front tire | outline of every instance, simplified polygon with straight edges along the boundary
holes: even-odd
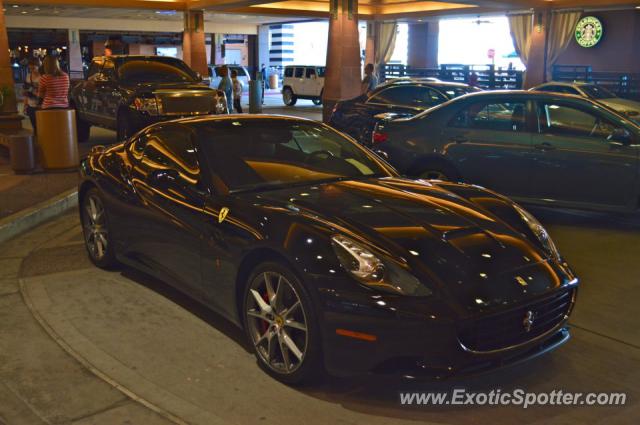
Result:
[[[320,97],[312,99],[313,104],[316,105],[321,105],[322,103],[322,99],[323,98]]]
[[[276,262],[265,262],[256,267],[249,277],[244,294],[243,311],[244,328],[250,345],[253,349],[259,365],[269,375],[286,384],[299,384],[313,382],[322,370],[321,342],[318,322],[311,299],[304,285],[288,267]]]
[[[126,113],[120,112],[117,116],[117,121],[116,125],[117,129],[117,138],[119,142],[124,141],[130,137],[132,133],[131,125]]]
[[[89,257],[93,264],[100,268],[109,269],[116,265],[116,261],[114,249],[108,222],[107,213],[102,199],[97,188],[92,188],[86,192],[81,201],[81,210],[80,212],[85,244]]]
[[[293,106],[297,103],[297,98],[290,87],[285,87],[283,90],[283,101],[285,105],[289,106]]]

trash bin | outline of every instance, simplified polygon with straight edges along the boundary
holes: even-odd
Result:
[[[278,75],[274,73],[275,74],[270,75],[269,78],[269,88],[272,89],[278,89]]]
[[[262,100],[263,82],[260,78],[256,80],[251,80],[249,83],[249,113],[262,113]]]
[[[35,158],[32,133],[27,131],[22,131],[15,133],[7,134],[2,136],[8,141],[11,169],[17,174],[31,173],[35,168]]]
[[[74,109],[45,109],[36,111],[37,142],[41,156],[41,162],[44,170],[50,171],[77,170],[79,163],[79,158],[76,125],[76,113]]]

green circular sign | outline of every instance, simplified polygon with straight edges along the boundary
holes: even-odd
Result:
[[[592,16],[588,16],[581,19],[577,24],[575,30],[575,38],[578,44],[582,47],[589,48],[594,46],[601,40],[603,33],[603,27],[601,21],[597,18]]]

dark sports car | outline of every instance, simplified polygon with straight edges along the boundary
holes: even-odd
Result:
[[[329,121],[331,126],[350,135],[362,144],[369,144],[372,140],[372,131],[374,126],[379,120],[379,114],[391,115],[397,118],[414,116],[432,107],[452,99],[466,94],[480,91],[480,89],[465,84],[459,83],[436,81],[432,79],[411,79],[399,78],[377,87],[370,93],[362,95],[353,99],[336,103]]]
[[[530,214],[506,198],[475,186],[404,179],[375,155],[324,124],[296,118],[243,115],[179,120],[153,125],[125,142],[105,150],[99,148],[81,163],[80,212],[89,257],[100,268],[122,262],[171,283],[243,328],[263,370],[289,384],[311,379],[324,369],[338,376],[373,372],[435,377],[474,372],[521,361],[553,349],[567,340],[566,322],[574,304],[577,280],[544,229]]]

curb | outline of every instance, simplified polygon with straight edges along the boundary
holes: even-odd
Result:
[[[39,203],[34,206],[13,214],[0,220],[0,244],[21,233],[31,229],[44,222],[76,206],[78,201],[78,194],[77,189],[71,189],[48,200]]]

